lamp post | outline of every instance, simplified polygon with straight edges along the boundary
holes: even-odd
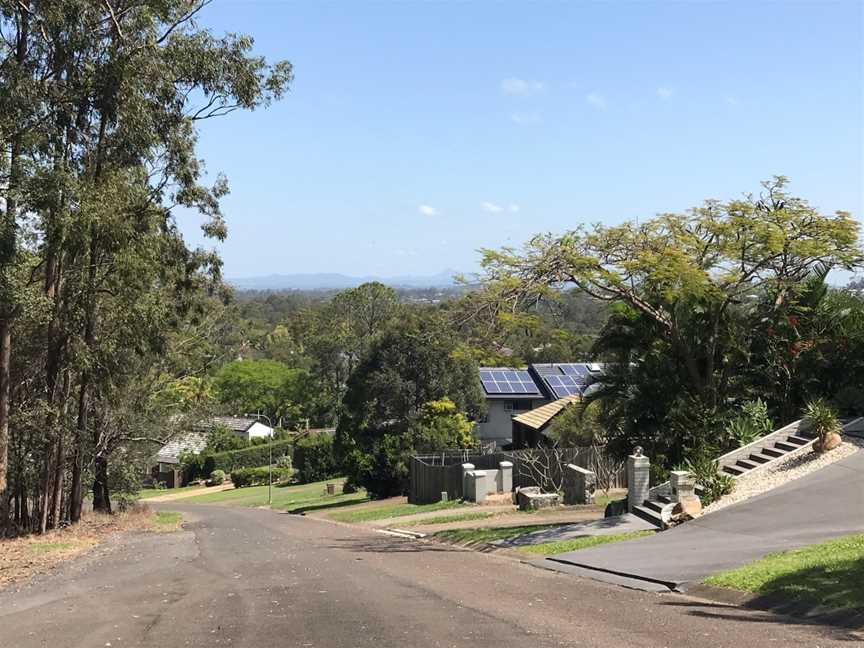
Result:
[[[262,418],[266,419],[269,427],[270,427],[270,433],[268,436],[268,452],[269,456],[268,473],[268,506],[272,505],[272,443],[274,431],[271,420],[267,415],[259,413],[252,414],[246,414],[246,416],[253,416],[257,419]]]

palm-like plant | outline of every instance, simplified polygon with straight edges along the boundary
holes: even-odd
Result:
[[[805,408],[804,417],[805,421],[809,426],[810,430],[818,436],[818,440],[814,445],[817,452],[824,452],[832,447],[832,437],[840,434],[842,427],[835,411],[827,402],[822,399],[816,399],[808,403]]]

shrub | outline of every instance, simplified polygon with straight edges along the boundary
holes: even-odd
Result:
[[[238,468],[264,466],[268,465],[270,458],[270,445],[264,444],[242,449],[212,454],[203,458],[203,474],[208,474],[214,470],[220,469],[226,472],[231,472]],[[293,453],[293,441],[274,441],[272,445],[272,456],[275,463],[281,457]]]
[[[207,486],[211,486],[220,485],[225,481],[225,471],[218,469],[211,472],[210,476],[206,483]]]
[[[842,427],[838,419],[836,411],[825,401],[821,399],[817,399],[808,403],[805,408],[805,414],[804,419],[810,430],[818,436],[818,447],[824,449],[829,439],[832,435],[841,433]]]
[[[294,452],[294,465],[297,471],[297,476],[301,483],[315,482],[338,476],[339,473],[333,450],[333,438],[323,434],[305,438],[297,443]]]
[[[733,491],[735,486],[735,482],[732,476],[721,472],[719,462],[712,459],[708,453],[686,460],[686,467],[694,476],[696,481],[702,488],[702,492],[699,496],[703,506],[707,506]]]
[[[849,416],[859,416],[864,415],[864,388],[848,385],[838,391],[833,400],[834,405],[841,414]]]
[[[291,454],[286,454],[279,457],[274,463],[275,466],[282,468],[293,469],[293,462]]]
[[[263,467],[241,468],[236,469],[231,472],[231,479],[236,488],[265,485],[269,484],[270,471],[268,466],[261,466]],[[293,471],[285,468],[273,467],[272,471],[273,483],[277,483],[286,481],[291,478]]]
[[[768,414],[767,405],[760,399],[745,403],[741,408],[740,413],[727,424],[725,430],[730,448],[737,448],[748,444],[773,431],[773,423]]]

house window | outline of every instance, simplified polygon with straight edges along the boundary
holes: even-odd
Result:
[[[526,411],[532,409],[532,401],[521,401],[513,400],[505,402],[504,407],[505,411],[509,412],[518,411]]]

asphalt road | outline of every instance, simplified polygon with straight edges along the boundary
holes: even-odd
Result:
[[[187,529],[180,533],[136,536],[111,549],[75,561],[17,590],[0,590],[0,647],[5,648],[60,648],[230,646],[241,648],[315,647],[323,648],[470,647],[520,648],[556,646],[749,647],[861,645],[859,640],[842,630],[672,594],[640,592],[536,568],[502,556],[476,553],[436,544],[403,540],[323,521],[260,510],[168,503],[161,507],[184,511]]]
[[[556,561],[596,570],[594,578],[614,580],[612,573],[664,583],[683,590],[691,583],[698,583],[707,575],[739,566],[768,554],[825,541],[839,536],[864,532],[864,451],[859,451],[840,461],[753,498],[662,533],[621,543],[605,545],[556,556]]]

